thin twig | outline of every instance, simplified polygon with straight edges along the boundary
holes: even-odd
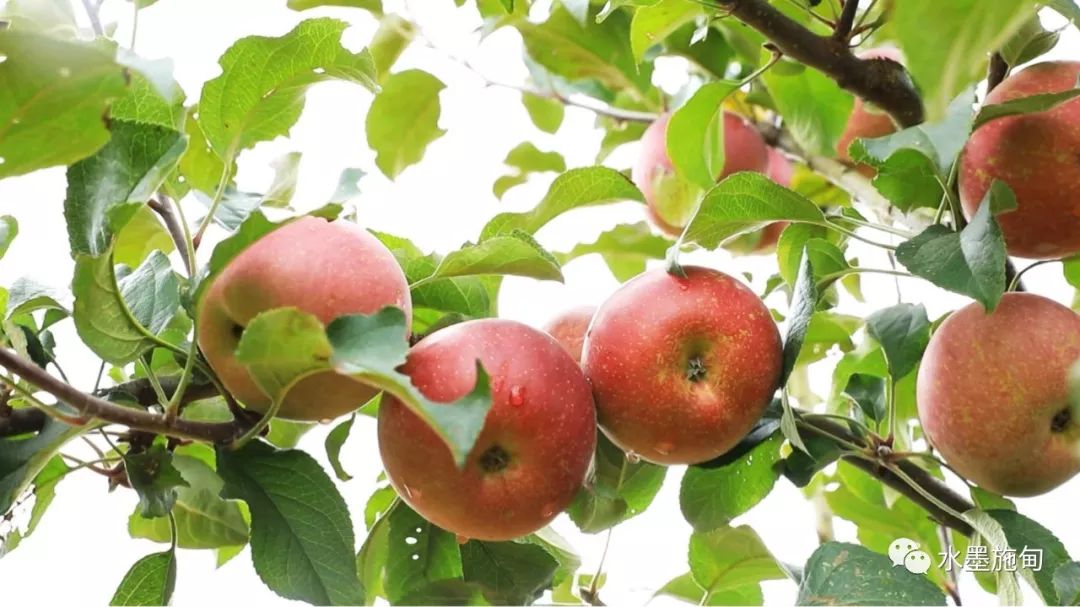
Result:
[[[90,0],[82,0],[83,5],[94,32],[96,36],[101,37],[105,35],[103,27],[101,22],[99,13],[100,7],[100,3],[96,5]]]
[[[189,245],[190,240],[186,235],[187,230],[186,226],[181,224],[173,210],[172,206],[167,198],[162,195],[161,200],[149,200],[148,207],[160,216],[182,259],[189,277],[194,276],[195,264],[192,251]]]
[[[834,29],[833,38],[839,41],[847,42],[851,35],[858,10],[859,0],[844,0],[843,7]]]
[[[133,429],[180,438],[186,438],[216,443],[228,443],[241,433],[245,426],[241,421],[222,423],[211,423],[192,421],[180,418],[167,422],[164,415],[147,411],[125,407],[85,393],[47,373],[32,362],[7,349],[0,349],[0,365],[39,389],[52,395],[66,405],[76,410],[86,419],[94,419],[123,425]]]

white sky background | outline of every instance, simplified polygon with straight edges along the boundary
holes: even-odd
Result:
[[[528,209],[541,199],[552,176],[536,178],[497,201],[491,194],[491,183],[505,171],[501,159],[522,140],[562,153],[570,166],[592,165],[601,138],[588,111],[570,108],[559,134],[548,135],[533,128],[515,91],[483,87],[483,80],[439,53],[415,43],[395,68],[422,67],[445,81],[440,125],[449,132],[429,147],[423,163],[390,182],[378,172],[364,136],[364,120],[372,95],[356,86],[328,82],[311,89],[306,111],[289,138],[262,144],[240,157],[239,186],[247,191],[263,191],[273,178],[269,162],[290,150],[304,153],[295,204],[304,209],[320,206],[333,193],[343,168],[360,167],[367,172],[357,204],[362,225],[409,237],[426,250],[448,251],[475,237],[486,220],[499,211]],[[163,546],[127,537],[127,519],[138,501],[131,490],[108,493],[105,479],[84,471],[60,483],[55,501],[35,534],[0,563],[5,604],[106,604],[127,569],[138,559]],[[173,57],[177,79],[194,102],[203,82],[219,74],[217,58],[236,39],[250,34],[281,36],[304,17],[331,15],[352,22],[345,44],[358,50],[372,37],[376,23],[367,13],[353,9],[323,9],[300,14],[286,9],[284,0],[163,0],[140,15],[137,51],[147,58]],[[601,595],[609,604],[642,604],[668,580],[687,571],[686,556],[690,529],[678,509],[679,468],[672,468],[651,509],[616,529],[605,569],[609,578]],[[0,285],[26,275],[62,287],[73,275],[62,214],[65,170],[58,168],[0,182],[0,213],[15,215],[22,231],[0,266]],[[450,0],[411,0],[411,14],[434,44],[458,57],[467,57],[492,80],[521,83],[525,76],[517,32],[502,29],[477,46],[475,11],[454,9]],[[538,326],[564,307],[601,301],[619,286],[596,255],[569,263],[564,284],[509,278],[500,298],[501,315]],[[181,551],[174,605],[243,604],[275,605],[288,603],[263,586],[251,566],[248,550],[217,571],[211,551]],[[752,525],[780,560],[802,565],[817,545],[813,510],[797,489],[781,478],[772,494],[759,506],[733,523]],[[373,419],[359,418],[341,459],[355,480],[339,485],[353,515],[358,547],[364,536],[362,509],[380,471]],[[641,206],[629,204],[573,212],[552,222],[537,237],[551,250],[565,250],[619,223],[642,221]],[[1076,480],[1044,497],[1017,501],[1021,511],[1052,529],[1076,557],[1080,557],[1080,529],[1073,505],[1080,503],[1080,480]],[[56,329],[60,358],[74,383],[85,389],[91,386],[98,367],[87,359],[69,322]],[[696,253],[685,258],[737,275],[750,270],[758,293],[776,266],[773,257],[737,258],[721,253]],[[859,315],[897,302],[894,282],[888,276],[863,276],[866,305],[846,299],[841,310]],[[925,303],[932,319],[967,302],[918,281],[903,281],[904,302]],[[585,573],[596,569],[605,535],[584,536],[564,515],[554,525],[581,553]],[[1068,304],[1071,294],[1056,265],[1046,265],[1025,275],[1030,289]],[[131,12],[128,2],[107,0],[103,20],[118,23],[117,40],[130,40]],[[765,583],[766,600],[773,604],[791,604],[796,594],[793,583],[783,581]],[[679,61],[666,61],[655,78],[671,92],[683,83]],[[300,445],[326,464],[322,444],[326,428],[309,433]],[[819,394],[827,394],[832,364],[816,365],[811,383]],[[887,267],[887,259],[876,250],[852,247],[862,264]],[[627,168],[637,150],[628,145],[608,160],[617,169]],[[960,584],[966,598],[991,601],[966,574]],[[1077,35],[1070,29],[1055,56],[1076,55]],[[837,519],[838,538],[854,542],[854,527]],[[388,11],[402,8],[401,0],[386,0]],[[199,253],[204,262],[212,248],[208,242]],[[783,309],[782,296],[771,303]],[[1039,600],[1025,588],[1030,603]]]

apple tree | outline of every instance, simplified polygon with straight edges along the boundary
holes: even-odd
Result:
[[[1080,315],[1024,285],[1026,270],[1057,263],[1062,285],[1080,286],[1080,62],[1046,60],[1080,15],[1074,0],[423,0],[288,0],[295,26],[274,36],[243,36],[220,55],[220,73],[196,90],[181,89],[171,61],[142,56],[100,16],[104,4],[154,12],[156,0],[7,0],[0,9],[0,180],[66,166],[63,212],[53,227],[69,241],[74,274],[40,281],[31,259],[3,258],[26,275],[0,289],[0,554],[10,559],[46,518],[61,483],[71,475],[100,475],[103,486],[137,496],[129,535],[158,542],[161,549],[118,569],[114,605],[167,605],[177,584],[196,583],[177,568],[177,550],[215,551],[219,562],[249,557],[260,580],[281,597],[317,604],[603,604],[604,581],[549,524],[558,517],[587,534],[603,534],[650,508],[665,480],[679,483],[679,508],[692,529],[684,574],[651,590],[666,600],[715,605],[763,603],[762,582],[781,580],[803,604],[961,604],[958,570],[977,571],[978,586],[1010,605],[1021,601],[1021,583],[1047,604],[1080,604],[1080,563],[1051,530],[1072,521],[1032,521],[1010,498],[1047,494],[1080,471]],[[442,79],[397,59],[420,45],[494,86],[512,90],[538,131],[559,135],[568,108],[591,113],[604,136],[596,159],[579,167],[525,139],[505,157],[510,172],[490,185],[493,199],[548,172],[556,176],[528,211],[496,213],[457,250],[433,252],[403,234],[372,230],[352,205],[363,170],[349,169],[324,205],[302,212],[292,204],[298,156],[278,160],[272,185],[257,194],[237,187],[238,161],[259,144],[290,136],[310,88],[328,80],[354,85],[372,97],[363,132],[377,171],[391,180],[418,164],[440,136]],[[504,276],[561,281],[565,265],[597,254],[622,286],[607,300],[562,314],[540,329],[498,317]],[[520,41],[521,81],[499,82],[429,39],[416,16],[437,3],[450,4],[478,24],[476,38],[509,31]],[[779,560],[751,526],[737,523],[780,483],[792,483],[818,511],[820,546],[793,563]],[[546,245],[544,226],[581,208],[630,204],[641,216],[566,250]],[[379,451],[386,472],[377,480],[352,478],[341,448],[352,439]],[[72,335],[99,374],[90,386],[68,381],[56,336]],[[0,217],[0,257],[19,236],[20,214],[33,201],[10,201]],[[344,44],[345,18],[379,24],[364,49]],[[871,273],[895,278],[897,303],[862,288]],[[960,304],[933,318],[921,298],[946,291]],[[679,90],[656,84],[663,70],[679,72]],[[832,521],[850,523],[856,536],[837,541]],[[743,272],[749,259],[769,270],[758,281]],[[329,429],[321,443],[300,438],[321,423]],[[371,497],[346,503],[345,483]],[[973,568],[972,554],[987,554],[988,566]]]

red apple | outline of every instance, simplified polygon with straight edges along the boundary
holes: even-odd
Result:
[[[887,113],[867,105],[861,98],[856,97],[853,109],[843,132],[837,143],[836,150],[838,159],[847,164],[853,164],[847,150],[856,138],[875,138],[891,134],[897,130],[895,124]],[[860,59],[884,59],[900,62],[904,61],[901,54],[896,48],[882,47],[884,48],[871,49],[859,54]],[[873,177],[877,172],[871,167],[864,164],[858,164],[854,168],[867,177]]]
[[[917,380],[918,413],[928,439],[950,465],[962,475],[989,490],[1006,495],[1023,496],[1039,495],[1056,487],[1080,471],[1080,423],[1070,414],[1067,376],[1072,364],[1080,357],[1080,317],[1070,309],[1044,297],[1026,293],[1007,293],[992,314],[975,302],[949,316],[935,332],[923,358]]]
[[[667,152],[666,133],[670,115],[665,114],[650,125],[643,135],[638,159],[632,170],[632,179],[646,198],[650,220],[663,231],[674,236],[679,235],[694,213],[699,189],[677,176]],[[736,172],[747,171],[765,172],[768,165],[768,154],[766,145],[758,132],[740,116],[724,111],[724,145],[725,161],[718,180]]]
[[[767,307],[749,288],[724,273],[701,267],[684,267],[685,279],[661,269],[649,271],[626,283],[598,309],[586,338],[583,365],[594,391],[601,428],[619,447],[659,464],[692,464],[712,459],[728,451],[746,435],[766,408],[778,386],[782,355],[780,335]]]
[[[997,216],[1010,254],[1034,259],[1052,259],[1080,253],[1080,110],[1080,100],[1072,99],[1044,112],[1021,114],[992,120],[976,130],[967,142],[962,157],[959,183],[962,202],[967,215],[974,214],[994,179],[1008,183],[1017,196],[1018,209]],[[993,105],[1032,95],[1061,92],[1075,87],[1080,70],[1080,62],[1062,61],[1033,65],[1007,78],[986,97],[985,105]]]
[[[339,221],[331,223],[316,217],[303,217],[273,231],[237,255],[213,281],[199,304],[198,343],[210,364],[229,391],[247,407],[257,411],[267,411],[271,401],[235,357],[235,351],[244,327],[258,314],[275,308],[294,307],[316,316],[325,324],[345,314],[371,314],[387,306],[400,307],[411,319],[411,302],[408,284],[393,255],[372,235],[355,224]],[[288,419],[315,421],[334,418],[347,413],[367,401],[379,391],[333,372],[324,372],[302,379],[286,396],[278,415]]]
[[[585,335],[591,320],[596,310],[595,306],[586,305],[572,308],[563,312],[551,320],[545,325],[544,330],[563,346],[570,354],[576,362],[580,363]]]
[[[447,446],[418,416],[394,398],[384,398],[378,415],[379,450],[389,479],[403,499],[426,519],[460,536],[492,541],[516,538],[539,530],[568,506],[583,483],[596,443],[596,414],[588,383],[572,357],[552,337],[518,322],[498,319],[467,321],[439,331],[422,340],[411,351],[403,370],[424,395],[436,402],[451,402],[469,393],[475,385],[477,359],[491,376],[492,408],[463,469],[457,469]]]

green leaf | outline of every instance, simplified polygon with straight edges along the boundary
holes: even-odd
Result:
[[[387,177],[394,179],[406,168],[421,161],[428,145],[446,133],[437,126],[441,111],[439,94],[445,87],[445,83],[423,70],[413,69],[390,75],[383,84],[382,90],[376,95],[366,118],[366,130],[368,145],[377,153],[376,164]]]
[[[763,597],[759,585],[746,585],[733,588],[720,588],[711,592],[704,589],[695,581],[691,573],[688,572],[671,580],[656,592],[654,596],[669,596],[696,605],[763,605]]]
[[[596,166],[592,167],[572,169],[555,179],[542,201],[530,211],[522,213],[501,213],[490,220],[481,232],[480,242],[495,236],[510,234],[517,229],[532,235],[556,217],[573,209],[629,200],[645,202],[641,192],[622,174],[610,168]]]
[[[71,38],[77,35],[77,24],[71,3],[66,0],[8,0],[4,6],[0,8],[0,18],[10,19],[14,28],[35,30],[51,35],[56,38]]]
[[[801,447],[794,449],[790,455],[783,460],[782,472],[787,479],[797,487],[804,487],[808,485],[816,474],[837,460],[841,454],[840,449],[835,442],[815,434],[808,434],[804,440],[800,438]],[[785,437],[791,439],[791,435],[785,432]],[[792,445],[797,446],[793,440]]]
[[[327,327],[326,336],[333,349],[331,364],[334,369],[392,394],[428,424],[447,444],[457,464],[462,466],[482,428],[491,404],[488,376],[478,362],[475,386],[471,392],[450,405],[431,402],[414,386],[410,378],[397,370],[406,360],[408,349],[407,330],[404,313],[398,308],[388,307],[371,316],[351,315],[338,318]]]
[[[565,112],[565,106],[561,101],[528,93],[522,93],[522,102],[534,125],[543,132],[554,134],[563,123]]]
[[[8,554],[15,549],[28,537],[33,533],[55,497],[56,485],[71,471],[60,456],[52,456],[32,480],[34,500],[29,519],[25,524],[25,529],[17,528],[11,531],[4,537],[0,537],[0,556]]]
[[[349,435],[355,420],[355,413],[349,417],[349,418],[332,429],[325,439],[325,447],[328,459],[334,471],[337,478],[342,481],[349,481],[353,477],[345,471],[340,460],[340,453],[343,446]]]
[[[930,324],[924,305],[899,304],[875,312],[866,319],[867,332],[882,346],[891,376],[896,380],[903,378],[917,366],[929,341]]]
[[[225,483],[223,495],[228,498],[245,500],[251,510],[251,553],[256,571],[265,584],[282,597],[323,605],[351,605],[363,602],[363,591],[358,580],[354,556],[354,533],[346,504],[330,479],[314,459],[299,450],[277,450],[256,439],[239,450],[218,450],[218,471]]]
[[[944,115],[948,104],[957,94],[976,83],[985,75],[987,56],[1003,46],[1018,29],[1035,14],[1036,4],[1031,0],[1019,0],[1012,2],[985,2],[978,0],[957,0],[944,5],[934,0],[908,0],[897,5],[890,15],[886,31],[898,41],[906,59],[906,65],[922,92],[928,119],[932,121]]]
[[[246,545],[249,538],[249,531],[245,513],[246,506],[241,510],[242,502],[222,499],[220,494],[225,482],[207,464],[193,457],[177,454],[172,459],[172,465],[180,472],[187,485],[176,486],[176,500],[172,510],[177,532],[176,540],[178,548],[189,549],[211,549]],[[172,541],[170,525],[167,518],[148,519],[135,512],[129,517],[128,528],[130,536],[165,543]]]
[[[852,399],[868,418],[876,422],[880,422],[885,419],[887,407],[885,396],[885,382],[883,378],[868,374],[854,373],[849,378],[843,393]]]
[[[38,283],[32,278],[24,276],[18,279],[11,285],[8,301],[7,318],[11,318],[23,314],[42,309],[59,311],[65,314],[67,313],[68,294],[49,286]]]
[[[151,334],[156,335],[162,332],[180,309],[180,288],[179,281],[167,257],[159,251],[154,251],[145,262],[118,282],[121,297],[134,320]]]
[[[800,145],[811,152],[833,157],[840,137],[843,133],[854,106],[854,96],[839,87],[833,79],[812,68],[792,72],[783,70],[778,65],[763,74],[763,80],[778,111],[784,116],[785,124]]]
[[[683,477],[679,495],[680,507],[685,518],[698,531],[707,531],[726,525],[734,518],[748,511],[770,493],[779,474],[775,465],[781,456],[779,450],[784,438],[775,434],[740,457],[715,467],[701,465],[689,467]]]
[[[174,275],[149,269],[141,273],[149,279],[143,282],[127,281],[124,286],[117,282],[110,254],[97,257],[77,254],[75,274],[72,286],[75,297],[73,315],[78,335],[92,351],[105,360],[118,365],[130,362],[157,342],[152,332],[138,320],[128,302],[138,306],[144,321],[159,322],[164,318],[164,313],[179,301],[178,284]],[[162,258],[155,262],[153,255],[146,264],[158,264]]]
[[[1021,605],[1023,598],[1017,579],[1017,572],[1009,568],[1005,568],[998,555],[1003,554],[1010,549],[1009,541],[1001,524],[987,512],[979,510],[970,510],[962,514],[963,519],[969,523],[977,534],[975,540],[986,546],[990,557],[990,568],[992,570],[1000,605]]]
[[[995,520],[1001,527],[1009,546],[1018,552],[1039,550],[1041,563],[1039,568],[1021,568],[1020,572],[1038,591],[1046,604],[1062,604],[1074,597],[1059,596],[1055,582],[1055,575],[1059,568],[1070,562],[1071,558],[1061,541],[1049,530],[1038,523],[1012,510],[990,510],[985,513]]]
[[[0,439],[0,513],[7,514],[16,500],[55,454],[58,449],[74,437],[88,430],[86,427],[74,427],[51,418],[45,420],[44,426],[36,435],[14,439]]]
[[[740,87],[738,83],[719,81],[704,85],[680,108],[671,115],[666,132],[666,148],[672,164],[681,177],[705,189],[712,188],[723,169],[725,161],[723,100]],[[639,9],[639,13],[654,8]],[[692,4],[675,0],[685,5],[692,6]]]
[[[571,82],[592,81],[613,92],[625,91],[640,98],[649,89],[652,70],[649,64],[638,65],[631,48],[629,33],[630,27],[629,18],[624,14],[616,12],[599,24],[592,18],[580,22],[561,5],[557,5],[545,22],[538,24],[518,19],[514,24],[522,36],[527,55],[546,70]]]
[[[1080,24],[1080,5],[1074,0],[1048,0],[1044,4],[1070,21],[1075,26]]]
[[[911,272],[942,288],[974,298],[992,312],[1006,290],[1005,268],[1007,259],[1004,237],[992,214],[995,207],[1002,204],[1015,204],[1015,198],[1006,183],[995,180],[970,223],[958,234],[940,225],[933,225],[912,239],[898,245],[896,259]]]
[[[387,597],[392,604],[412,604],[401,601],[404,597],[427,583],[441,580],[460,579],[463,574],[462,558],[456,537],[425,520],[403,503],[399,502],[388,515],[389,527],[387,557],[385,575],[385,588]]]
[[[788,327],[783,346],[783,363],[779,386],[784,387],[797,361],[808,331],[819,296],[812,263],[809,254],[804,254],[800,264],[799,271],[794,287],[792,302],[788,319]]]
[[[151,606],[166,605],[170,603],[175,586],[177,573],[175,547],[167,551],[146,556],[136,562],[124,577],[110,602],[111,606]]]
[[[689,562],[693,579],[709,593],[719,590],[757,584],[763,581],[786,578],[786,574],[753,529],[747,526],[723,527],[707,532],[696,532],[691,535],[689,550]]]
[[[1003,103],[984,105],[976,116],[972,128],[977,129],[986,123],[999,118],[1020,114],[1035,113],[1046,111],[1075,98],[1080,94],[1080,88],[1073,88],[1065,91],[1032,95],[1011,100]]]
[[[482,275],[509,275],[522,276],[543,280],[564,281],[559,263],[552,254],[545,250],[528,233],[521,230],[514,230],[509,235],[492,237],[482,241],[478,244],[468,244],[462,248],[446,255],[432,274],[411,285],[413,287],[443,278]]]
[[[655,259],[664,259],[671,244],[669,240],[654,233],[647,223],[641,222],[634,224],[621,224],[600,234],[594,242],[577,244],[570,251],[554,254],[563,266],[570,261],[589,254],[600,254],[617,280],[624,282],[644,271],[648,260]]]
[[[325,328],[317,317],[292,308],[283,308],[267,311],[255,317],[247,326],[237,347],[237,361],[246,366],[259,387],[276,401],[280,401],[297,381],[314,373],[336,371],[392,394],[428,423],[447,444],[459,465],[463,463],[482,427],[491,403],[487,374],[478,365],[476,385],[472,392],[449,406],[429,401],[398,368],[405,363],[408,347],[406,318],[399,308],[388,307],[372,315],[349,315],[338,318]]]
[[[942,184],[948,181],[954,163],[971,131],[973,115],[973,91],[967,90],[954,99],[942,121],[914,126],[883,137],[868,139],[855,139],[849,151],[853,161],[873,166],[877,173],[872,183],[885,197],[904,210],[922,206],[937,207],[943,195]]]
[[[184,105],[185,96],[183,90],[173,78],[173,63],[171,59],[148,61],[129,54],[127,63],[137,63],[136,67],[142,69],[129,69],[126,73],[130,80],[126,93],[111,104],[108,111],[111,119],[154,125],[174,130],[182,130],[186,117]],[[160,83],[151,80],[147,74],[152,74]]]
[[[464,580],[484,588],[484,597],[494,604],[527,605],[538,599],[543,592],[551,587],[559,562],[538,545],[510,541],[498,542],[488,542],[472,540],[459,547]]]
[[[110,139],[103,118],[109,101],[124,94],[125,86],[122,67],[114,61],[115,50],[109,46],[57,38],[17,28],[4,28],[0,33],[0,90],[6,91],[0,103],[0,179],[52,166],[70,164],[95,152]]]
[[[383,15],[382,0],[288,0],[287,7],[296,11],[302,11],[323,6],[359,8],[370,12],[377,16]]]
[[[824,216],[820,208],[811,201],[758,173],[741,172],[729,176],[706,193],[696,213],[683,234],[683,239],[688,242],[694,242],[708,249],[714,249],[733,236],[762,228],[771,223],[782,220],[810,223],[824,223]]]
[[[1048,52],[1056,46],[1060,38],[1060,31],[1049,31],[1044,29],[1038,16],[1033,16],[1022,25],[998,52],[1009,66],[1017,66],[1030,61]]]
[[[328,18],[304,20],[287,34],[279,38],[252,36],[238,40],[220,58],[222,74],[204,85],[199,103],[199,123],[211,147],[222,159],[231,160],[242,150],[286,134],[301,115],[306,90],[311,84],[332,79],[356,83],[372,91],[376,87],[374,62],[369,52],[351,53],[341,45],[341,35],[347,26],[345,22]]]
[[[1073,561],[1059,566],[1053,574],[1053,581],[1055,590],[1061,601],[1061,605],[1076,605],[1080,604],[1080,562]]]
[[[493,192],[497,198],[501,198],[508,189],[526,182],[529,175],[534,173],[549,172],[563,173],[566,169],[566,165],[562,155],[555,152],[543,152],[531,143],[526,142],[518,145],[507,154],[504,164],[515,169],[512,173],[499,178],[493,186]]]
[[[138,453],[128,453],[124,455],[125,471],[132,487],[139,496],[140,506],[140,513],[143,518],[158,518],[168,516],[177,500],[177,488],[189,486],[179,471],[172,464],[172,453],[166,450],[164,444],[156,443],[145,451]]]
[[[19,226],[17,220],[13,217],[8,215],[0,216],[0,259],[4,256],[15,238],[17,237],[19,230]]]
[[[140,206],[117,235],[113,249],[113,259],[116,264],[136,267],[143,263],[153,252],[158,251],[167,255],[175,251],[175,244],[167,230],[158,219],[156,214],[147,206]]]
[[[119,121],[114,121],[111,126],[112,137],[108,144],[94,155],[71,166],[67,171],[68,188],[63,208],[73,254],[103,255],[111,246],[116,235],[128,222],[139,207],[153,195],[179,160],[186,146],[186,139],[178,132],[158,126]]]
[[[662,43],[668,36],[677,30],[683,25],[693,20],[702,13],[701,7],[695,3],[682,0],[662,0],[651,5],[639,7],[635,12],[631,23],[630,38],[634,59],[638,62],[643,61],[646,53],[652,46]]]
[[[865,605],[869,604],[886,605],[945,605],[945,595],[924,576],[909,572],[905,567],[894,567],[888,557],[857,545],[837,542],[826,542],[813,553],[805,566],[797,600],[799,605]]]
[[[404,51],[412,41],[416,33],[416,26],[409,21],[396,14],[390,14],[382,17],[378,27],[369,45],[369,49],[373,58],[375,67],[379,82],[383,82],[390,75],[390,70]]]
[[[610,528],[643,512],[651,503],[662,486],[667,468],[638,459],[633,461],[603,434],[599,433],[597,437],[597,445],[593,468],[592,477],[578,493],[567,511],[571,519],[585,533],[596,533]]]
[[[222,176],[227,170],[223,160],[212,149],[198,121],[195,117],[198,113],[198,106],[192,107],[184,123],[183,132],[188,136],[189,144],[179,163],[177,180],[182,178],[183,182],[180,186],[184,192],[188,187],[211,196],[217,190],[220,182],[236,172],[235,163],[230,163],[228,170],[230,175]]]

